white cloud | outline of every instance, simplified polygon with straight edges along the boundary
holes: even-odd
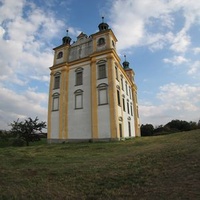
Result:
[[[54,16],[50,11],[45,11],[38,7],[32,3],[27,3],[24,1],[20,1],[19,3],[15,1],[5,1],[0,8],[1,18],[1,22],[3,25],[0,30],[1,35],[0,40],[0,55],[1,53],[0,63],[2,72],[2,76],[0,80],[12,82],[16,84],[22,85],[27,84],[27,80],[31,78],[32,76],[36,77],[44,77],[49,75],[48,68],[52,65],[53,55],[51,49],[50,42],[52,38],[57,37],[59,30],[64,27],[64,23],[60,20],[57,20]],[[23,76],[26,81],[21,81]],[[26,12],[26,17],[23,16],[24,12]],[[1,36],[6,35],[6,38]],[[17,10],[19,12],[14,12]]]
[[[0,38],[2,39],[5,32],[5,29],[4,28],[0,26]]]
[[[13,91],[12,90],[0,87],[1,98],[0,105],[0,125],[1,129],[7,129],[8,127],[7,125],[9,124],[18,118],[22,118],[23,119],[29,117],[35,118],[37,115],[40,120],[42,120],[46,121],[47,111],[47,99],[48,97],[46,93],[40,93],[29,88],[28,90],[20,94]]]
[[[198,23],[200,18],[200,3],[195,0],[186,0],[182,1],[178,0],[170,1],[150,0],[146,1],[126,0],[118,0],[116,1],[111,1],[112,5],[111,15],[110,19],[111,21],[112,27],[116,35],[119,40],[118,49],[120,50],[127,49],[131,47],[136,46],[150,45],[151,50],[161,49],[168,44],[171,50],[177,52],[186,52],[191,44],[191,40],[188,32],[191,27],[194,23]],[[180,22],[175,22],[174,15],[177,11],[182,15],[184,22],[180,29],[176,30],[175,24]],[[166,38],[166,35],[170,36],[170,38]],[[172,34],[171,32],[175,32]]]
[[[195,47],[197,48],[193,48],[193,51],[195,55],[198,54],[200,54],[200,47]]]
[[[173,40],[170,49],[176,52],[185,52],[188,48],[190,44],[190,36],[189,36],[185,33],[182,31],[180,32],[179,32]]]
[[[191,86],[187,84],[179,85],[174,83],[170,83],[160,87],[160,91],[157,96],[160,99],[164,102],[173,103],[171,102],[176,102],[177,105],[184,100],[188,101],[192,104],[196,103],[200,103],[199,101],[200,97],[200,86]],[[186,109],[188,108],[183,108]]]
[[[188,61],[188,59],[187,59],[182,56],[174,56],[174,57],[170,59],[169,58],[165,58],[162,60],[166,63],[170,63],[174,65],[179,65],[185,63],[189,62]]]
[[[189,76],[190,75],[193,75],[194,77],[198,77],[199,79],[200,75],[200,61],[195,61],[190,67],[188,71]]]
[[[161,104],[155,105],[157,104],[150,103],[146,104],[145,101],[144,101],[140,103],[139,112],[140,110],[141,123],[145,124],[146,123],[151,123],[155,125],[158,125],[166,123],[174,119],[178,119],[182,120],[191,121],[191,120],[196,121],[199,119],[200,115],[199,116],[200,110],[200,85],[190,86],[192,85],[185,84],[181,85],[173,83],[169,83],[160,87],[160,91],[158,92],[156,96],[161,102]]]
[[[64,28],[64,22],[55,18],[54,14],[48,10],[43,10],[35,5],[34,3],[29,3],[24,0],[14,1],[11,0],[7,1],[2,1],[0,5],[0,67],[1,65],[0,88],[1,97],[0,106],[0,129],[7,127],[7,124],[18,118],[31,117],[37,116],[42,120],[46,121],[47,107],[47,94],[41,93],[38,81],[38,89],[35,91],[25,88],[30,86],[32,80],[39,80],[44,82],[42,87],[49,87],[46,84],[49,79],[49,67],[52,65],[53,59],[52,47],[51,42],[53,38],[59,37],[58,31]],[[26,90],[24,92],[15,92],[16,87],[20,91]]]
[[[154,126],[164,124],[168,122],[172,119],[172,117],[169,112],[168,114],[166,111],[166,109],[164,105],[155,105],[151,104],[149,105],[145,105],[145,101],[144,103],[140,103],[139,109],[140,117],[140,124],[153,124]]]
[[[17,0],[19,1],[13,0],[2,0],[0,6],[1,4],[0,9],[0,23],[1,25],[4,20],[11,20],[15,19],[16,16],[20,14],[22,14],[22,10],[25,3],[25,0]]]

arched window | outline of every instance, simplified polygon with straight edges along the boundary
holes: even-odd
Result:
[[[104,45],[105,43],[105,39],[104,38],[100,38],[98,41],[98,45]]]
[[[63,52],[61,50],[57,55],[57,59],[58,59],[63,57]]]
[[[108,90],[107,92],[108,85],[106,83],[102,83],[103,84],[99,84],[97,87],[98,91],[98,105],[103,105],[108,104]]]

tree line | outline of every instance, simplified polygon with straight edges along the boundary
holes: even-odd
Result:
[[[141,127],[141,136],[149,136],[162,135],[167,134],[184,131],[188,131],[198,129],[200,129],[200,121],[199,119],[198,123],[191,121],[189,122],[182,120],[175,119],[177,120],[173,120],[164,125],[161,125],[154,128],[155,127],[151,124],[142,124]]]
[[[19,119],[10,124],[11,128],[9,131],[4,131],[0,130],[0,147],[7,146],[25,146],[23,145],[29,146],[29,143],[32,142],[39,141],[41,137],[46,137],[46,133],[45,135],[42,130],[46,128],[46,122],[39,122],[39,120],[37,117],[34,119],[30,118],[26,119],[23,121],[19,121]],[[188,131],[198,129],[200,129],[200,119],[198,123],[190,121],[190,122],[175,119],[165,125],[161,125],[154,128],[153,124],[149,124],[141,125],[141,136],[151,136],[168,134],[176,132],[184,131]]]

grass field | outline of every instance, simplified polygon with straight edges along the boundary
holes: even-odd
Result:
[[[50,199],[54,200],[69,199],[150,199],[154,200],[161,199],[171,200],[178,199],[200,199],[200,129],[195,131],[185,132],[162,136],[137,138],[118,142],[102,143],[54,144],[37,144],[27,147],[14,147],[0,148],[0,199]]]

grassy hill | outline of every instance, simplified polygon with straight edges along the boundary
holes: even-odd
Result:
[[[195,131],[185,132],[162,136],[137,138],[130,140],[106,143],[90,143],[68,144],[39,144],[35,146],[25,147],[14,147],[0,148],[0,199],[93,199],[174,199],[200,199],[200,129]]]

